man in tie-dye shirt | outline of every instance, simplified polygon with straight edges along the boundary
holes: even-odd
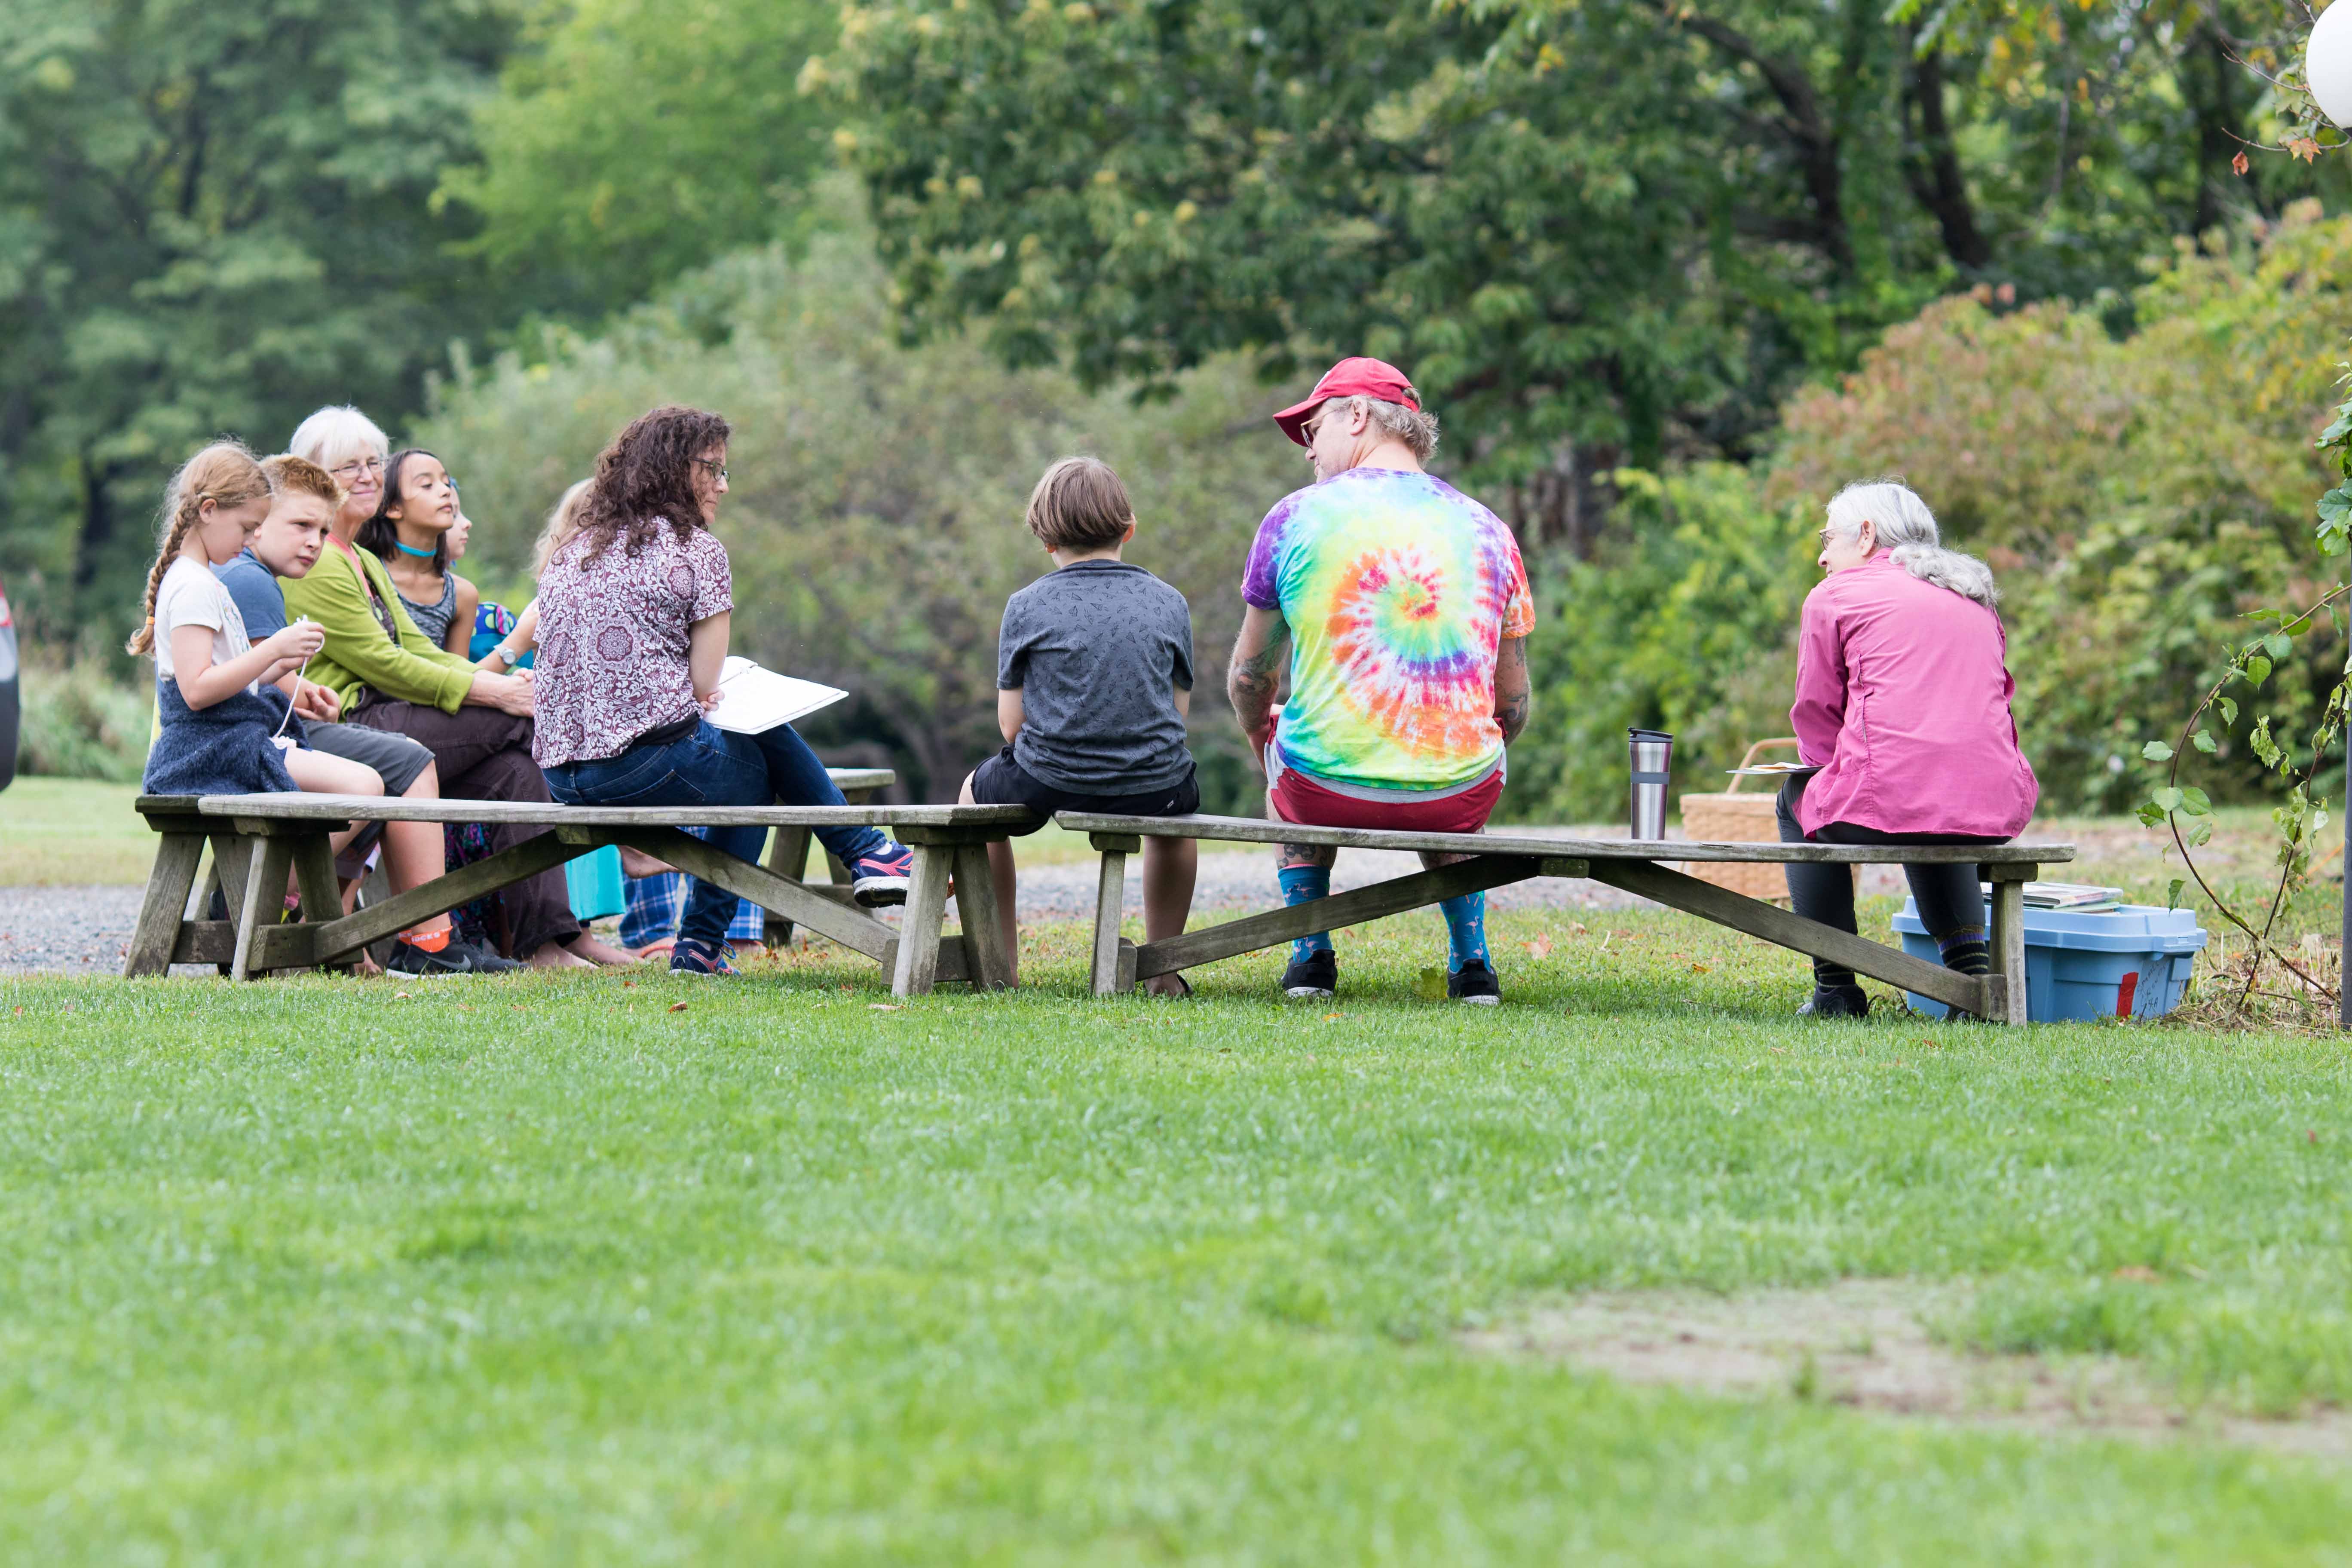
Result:
[[[1229,696],[1267,773],[1269,815],[1288,822],[1409,831],[1474,832],[1482,828],[1504,784],[1504,748],[1527,724],[1530,695],[1524,641],[1535,621],[1525,570],[1512,533],[1491,511],[1423,469],[1438,433],[1404,375],[1380,361],[1356,358],[1334,366],[1306,401],[1275,416],[1283,432],[1307,449],[1317,481],[1281,500],[1261,523],[1244,574],[1245,621],[1230,666]],[[1449,930],[1449,997],[1490,1005],[1500,998],[1484,934],[1484,894],[1467,894],[1440,905]],[[1336,993],[1336,959],[1327,934],[1297,942],[1282,988],[1293,999],[1325,998]],[[1327,896],[1336,851],[1323,846],[1283,846],[1278,876],[1288,904]],[[1291,694],[1277,712],[1272,704],[1286,661]],[[1459,857],[1423,856],[1433,867]]]

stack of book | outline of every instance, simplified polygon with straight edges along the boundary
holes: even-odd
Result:
[[[2027,908],[2078,913],[2104,912],[2117,909],[2125,897],[2124,889],[2084,884],[2036,881],[2024,884],[2023,901]],[[1986,885],[1986,897],[1990,898],[1990,887]]]

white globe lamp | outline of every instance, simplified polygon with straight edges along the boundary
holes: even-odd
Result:
[[[2305,79],[2312,95],[2329,120],[2339,127],[2352,127],[2352,0],[2336,0],[2318,17],[2306,45]]]

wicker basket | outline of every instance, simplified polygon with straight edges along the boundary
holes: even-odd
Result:
[[[1679,799],[1685,837],[1704,842],[1777,842],[1776,793],[1740,791],[1748,778],[1735,775],[1728,789],[1721,793],[1685,794]],[[1768,900],[1788,898],[1785,871],[1780,863],[1685,862],[1681,869],[1697,879],[1749,897]],[[1748,767],[1764,750],[1797,747],[1794,737],[1761,740],[1749,747],[1739,766]]]

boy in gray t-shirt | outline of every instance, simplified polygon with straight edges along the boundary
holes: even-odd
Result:
[[[1137,529],[1131,505],[1116,472],[1097,459],[1073,457],[1050,466],[1032,493],[1025,520],[1058,569],[1011,595],[1000,634],[998,717],[1006,745],[967,777],[960,798],[966,804],[1019,804],[1043,816],[1066,809],[1129,816],[1181,816],[1198,810],[1199,792],[1184,734],[1194,673],[1189,606],[1179,592],[1118,555]],[[1197,868],[1197,844],[1190,838],[1146,837],[1143,858],[1147,941],[1181,935],[1187,920]],[[1011,959],[1017,972],[1016,879],[1010,845],[990,844],[991,867]],[[1157,994],[1189,995],[1190,985],[1176,973],[1145,983]]]

